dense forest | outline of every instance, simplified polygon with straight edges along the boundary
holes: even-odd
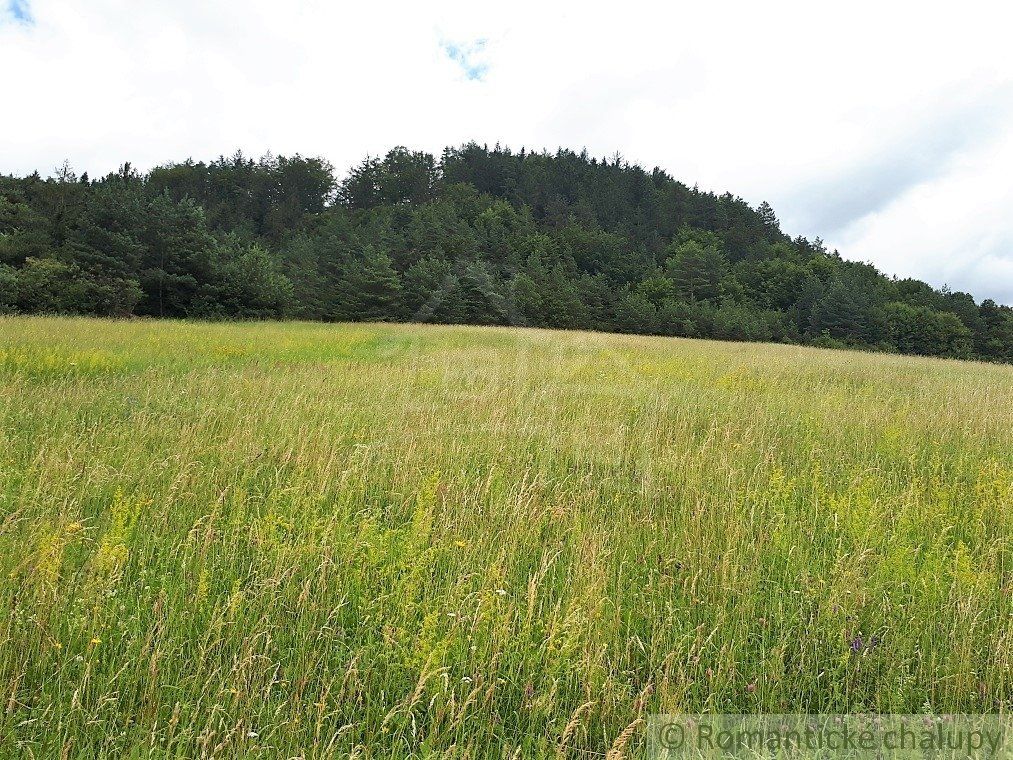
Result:
[[[266,156],[256,161],[239,154],[207,163],[190,160],[139,173],[128,164],[100,179],[77,177],[67,164],[49,178],[0,176],[0,312],[82,314],[213,319],[290,318],[321,320],[420,321],[523,325],[742,340],[782,341],[1013,362],[1013,309],[915,280],[886,277],[870,264],[847,261],[817,240],[786,236],[768,203],[754,209],[740,198],[687,187],[657,168],[650,172],[618,158],[601,160],[570,151],[536,153],[468,144],[435,156],[398,147],[381,159],[369,157],[338,181],[330,164],[318,158]]]

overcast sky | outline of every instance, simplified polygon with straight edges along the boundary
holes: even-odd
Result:
[[[143,170],[170,160],[207,159],[232,152],[321,155],[342,171],[360,159],[399,144],[433,151],[469,140],[538,149],[562,146],[663,168],[685,183],[774,205],[786,233],[821,237],[849,259],[872,261],[883,270],[1013,304],[1013,18],[1001,2],[780,2],[477,2],[343,3],[318,0],[0,0],[0,173],[50,172],[66,158],[78,170],[101,176],[127,159]]]

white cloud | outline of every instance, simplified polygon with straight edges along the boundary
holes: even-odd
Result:
[[[774,204],[789,234],[821,235],[848,257],[872,261],[888,272],[914,276],[1013,303],[1013,182],[1013,49],[1005,40],[1012,18],[1002,2],[967,1],[961,5],[861,0],[837,6],[799,1],[700,3],[552,3],[523,1],[507,6],[469,2],[352,4],[310,0],[226,2],[222,0],[88,0],[18,0],[34,23],[0,15],[0,65],[7,74],[0,127],[0,171],[49,171],[65,158],[95,176],[128,159],[141,168],[184,157],[207,158],[235,151],[325,155],[340,169],[400,143],[433,151],[471,139],[534,148],[565,146],[660,166],[687,183]],[[447,41],[468,54],[464,63],[447,55]],[[481,76],[468,77],[466,68],[484,65]]]

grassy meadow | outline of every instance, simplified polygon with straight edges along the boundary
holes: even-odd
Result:
[[[997,712],[1013,702],[1013,367],[768,345],[513,329],[410,325],[222,324],[0,317],[0,758],[276,757],[280,758],[529,757],[617,758],[638,753],[642,718],[652,712]]]

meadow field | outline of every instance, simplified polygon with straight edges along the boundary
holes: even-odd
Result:
[[[639,751],[644,716],[659,712],[993,712],[1013,706],[1013,367],[770,345],[499,328],[288,323],[221,324],[0,317],[0,758],[294,757],[622,757]]]

